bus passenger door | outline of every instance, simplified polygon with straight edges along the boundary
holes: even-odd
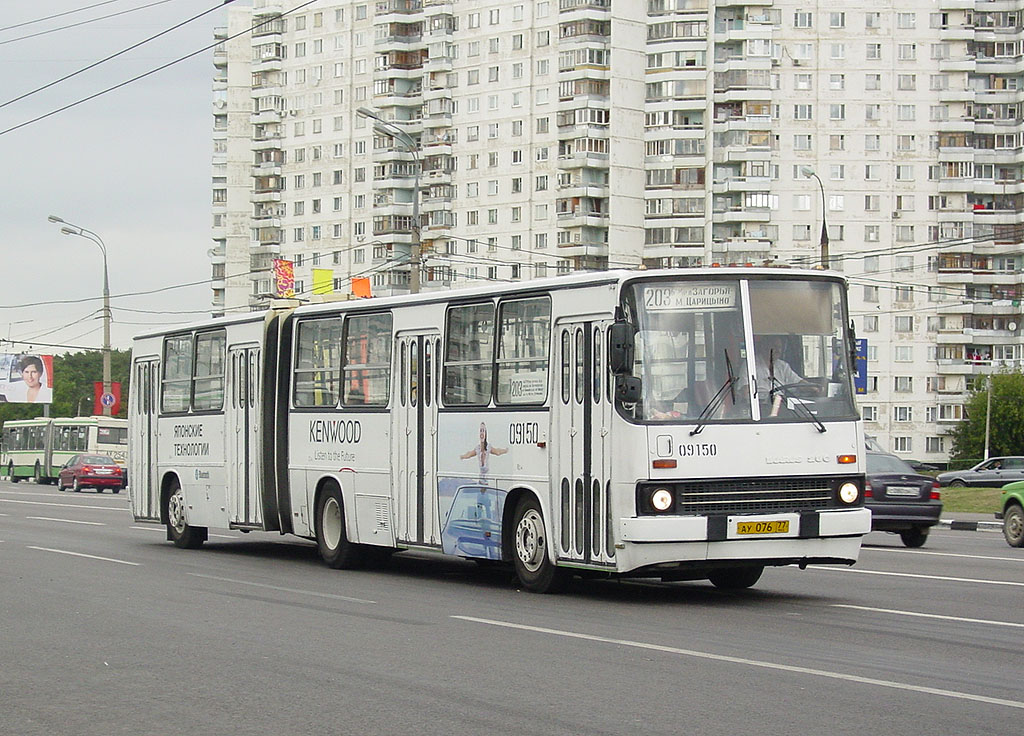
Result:
[[[392,456],[394,507],[397,518],[397,537],[399,541],[423,545],[440,545],[440,533],[437,508],[436,453],[437,423],[437,358],[440,348],[440,335],[436,332],[400,333],[396,334],[397,389],[392,416]]]
[[[235,527],[260,527],[262,518],[260,506],[260,472],[262,465],[259,459],[260,423],[257,414],[259,387],[259,348],[255,346],[232,346],[229,350],[229,382],[226,406],[226,491],[230,526]]]
[[[560,321],[556,324],[557,380],[553,401],[553,438],[558,438],[552,458],[555,466],[552,470],[554,496],[552,506],[558,543],[558,559],[597,563],[608,562],[611,550],[607,549],[607,492],[609,475],[611,410],[606,382],[605,333],[610,320],[598,319]]]
[[[136,361],[132,385],[130,446],[131,450],[128,455],[129,471],[129,493],[134,517],[138,520],[146,519],[158,521],[160,517],[160,493],[157,462],[157,445],[158,389],[160,377],[159,362],[155,359]]]

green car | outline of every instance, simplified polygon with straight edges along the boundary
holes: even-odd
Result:
[[[1024,547],[1024,480],[1003,485],[1000,503],[1001,511],[995,514],[996,518],[1003,520],[1003,531],[1006,542],[1013,547]]]

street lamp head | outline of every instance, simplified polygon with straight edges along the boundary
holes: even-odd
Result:
[[[376,113],[372,109],[362,106],[356,109],[357,114],[366,117],[378,120],[380,119]]]
[[[65,235],[77,235],[81,234],[78,231],[66,226],[60,229],[60,232]]]
[[[815,171],[812,167],[808,166],[801,166],[799,170],[802,175],[806,177],[811,177],[816,175]]]
[[[56,223],[60,224],[65,222],[63,219],[55,215],[49,215],[47,219],[51,223]]]

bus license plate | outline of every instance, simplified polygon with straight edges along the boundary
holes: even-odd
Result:
[[[737,523],[737,535],[785,534],[789,532],[789,520],[770,520],[772,521],[740,522]]]

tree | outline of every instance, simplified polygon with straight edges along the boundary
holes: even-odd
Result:
[[[1004,372],[977,378],[973,391],[965,402],[965,418],[949,435],[952,439],[952,459],[975,459],[984,457],[986,416],[988,403],[988,384],[991,380],[991,414],[989,436],[989,456],[1024,455],[1024,374],[1017,372]]]
[[[83,415],[92,415],[94,396],[94,382],[102,380],[102,351],[88,351],[54,356],[54,382],[53,401],[50,408],[50,417],[79,417],[79,406]],[[121,383],[121,407],[117,416],[127,417],[131,351],[112,350],[111,355],[111,375],[112,381]],[[0,420],[36,418],[43,415],[43,405],[36,404],[0,403]]]

